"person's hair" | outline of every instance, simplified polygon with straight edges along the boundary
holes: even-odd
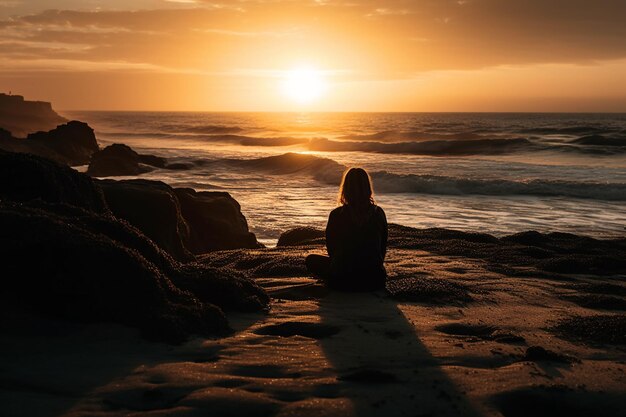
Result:
[[[363,168],[350,168],[344,173],[339,190],[338,203],[340,205],[345,205],[353,207],[361,207],[375,204],[373,193],[373,188],[371,179],[368,173]]]

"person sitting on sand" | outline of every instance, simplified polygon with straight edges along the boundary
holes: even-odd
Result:
[[[326,243],[328,256],[310,254],[306,259],[306,265],[309,272],[324,281],[330,288],[347,291],[367,291],[385,288],[386,272],[384,265],[388,234],[386,215],[381,207],[375,204],[371,179],[367,172],[361,168],[351,168],[344,173],[339,192],[338,207],[331,211],[326,228]]]

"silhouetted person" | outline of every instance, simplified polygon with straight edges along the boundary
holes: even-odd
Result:
[[[365,291],[381,289],[385,287],[386,273],[384,266],[388,234],[386,217],[383,209],[375,204],[371,181],[366,171],[360,168],[351,168],[343,176],[339,194],[339,206],[330,213],[326,230],[326,243],[328,256],[310,255],[306,257],[306,265],[309,272],[325,281],[329,287],[346,291]]]

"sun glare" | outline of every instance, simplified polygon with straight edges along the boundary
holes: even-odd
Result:
[[[322,72],[311,68],[298,68],[286,72],[282,84],[282,89],[284,94],[293,101],[299,104],[309,104],[320,98],[327,91],[327,85]]]

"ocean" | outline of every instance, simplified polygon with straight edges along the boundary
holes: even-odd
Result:
[[[191,187],[197,190],[225,190],[238,200],[251,229],[262,243],[272,247],[282,232],[298,226],[324,227],[329,212],[336,204],[338,182],[345,167],[361,166],[372,174],[377,203],[385,209],[389,222],[415,227],[442,227],[468,231],[486,232],[499,236],[528,230],[565,232],[600,237],[626,236],[626,114],[402,113],[207,113],[185,112],[62,112],[66,117],[87,122],[94,127],[100,146],[123,142],[137,151],[166,157],[180,168],[176,170],[158,169],[140,176],[147,179],[161,180],[175,187]]]

